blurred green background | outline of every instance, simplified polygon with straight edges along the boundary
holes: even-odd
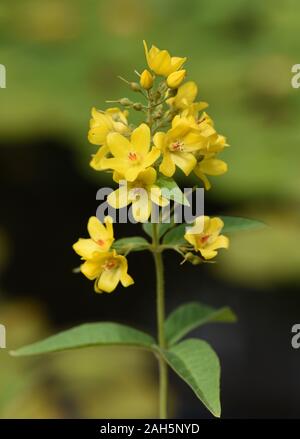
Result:
[[[262,231],[231,236],[231,249],[221,256],[215,267],[179,268],[179,260],[172,255],[168,259],[169,270],[177,266],[176,275],[170,281],[169,307],[191,298],[218,305],[230,304],[240,316],[240,323],[233,328],[207,330],[199,334],[212,340],[221,350],[221,360],[225,362],[223,403],[225,416],[300,416],[296,403],[300,388],[293,380],[299,363],[296,352],[290,350],[290,328],[299,315],[300,253],[298,249],[300,234],[300,173],[299,126],[300,92],[291,87],[291,66],[300,62],[299,22],[300,3],[295,0],[278,1],[234,0],[207,2],[200,0],[143,0],[23,0],[2,0],[0,6],[0,62],[7,68],[7,89],[0,89],[0,190],[1,197],[0,234],[0,322],[7,325],[9,349],[84,320],[113,319],[154,329],[153,314],[148,311],[153,303],[151,261],[133,256],[131,266],[137,282],[132,291],[119,289],[113,296],[93,296],[91,283],[70,273],[79,260],[72,254],[71,245],[79,236],[84,236],[86,219],[96,210],[95,191],[105,182],[102,175],[91,170],[88,165],[90,155],[96,150],[86,142],[90,107],[105,108],[105,100],[132,95],[116,75],[134,79],[134,69],[141,70],[145,65],[142,43],[144,39],[179,56],[188,56],[188,78],[198,82],[201,100],[209,101],[208,113],[214,118],[218,131],[227,136],[231,147],[222,155],[229,165],[229,173],[213,180],[213,188],[206,196],[207,213],[233,214],[258,218],[266,221],[271,227]],[[156,417],[156,364],[146,355],[134,352],[91,350],[26,361],[9,358],[7,350],[0,350],[0,417]],[[199,409],[192,396],[174,380],[172,406],[174,416],[209,416]],[[138,233],[135,228],[118,226],[119,235]],[[140,269],[146,265],[149,274],[141,276]],[[183,394],[188,404],[180,406]],[[236,372],[237,382],[230,378]],[[120,369],[111,366],[123,363]]]

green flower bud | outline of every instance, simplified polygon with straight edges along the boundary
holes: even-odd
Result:
[[[121,98],[123,99],[119,99],[121,100],[119,101],[121,105],[126,106],[131,106],[132,104],[132,102],[127,98]]]
[[[135,82],[131,82],[130,85],[131,89],[136,92],[138,92],[142,89],[141,88],[139,84]]]
[[[143,107],[141,103],[134,103],[133,106],[134,109],[138,111],[141,111]]]

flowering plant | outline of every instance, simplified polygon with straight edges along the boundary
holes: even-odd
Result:
[[[186,58],[172,57],[168,51],[152,46],[150,51],[144,41],[145,52],[148,68],[138,74],[139,82],[124,81],[143,98],[143,102],[133,102],[125,97],[114,102],[120,106],[101,110],[93,108],[88,135],[89,141],[98,148],[89,163],[94,170],[110,172],[114,181],[119,184],[119,188],[108,195],[107,202],[109,207],[116,210],[129,206],[134,220],[143,224],[143,229],[150,240],[137,236],[115,240],[112,215],[101,218],[92,215],[87,224],[89,238],[80,238],[72,247],[82,260],[80,270],[84,276],[93,281],[96,293],[112,293],[120,284],[127,288],[135,282],[128,272],[127,256],[134,251],[150,251],[154,257],[157,285],[157,339],[131,327],[109,322],[85,324],[15,351],[13,355],[30,355],[96,345],[124,345],[143,348],[150,351],[157,357],[159,366],[159,418],[167,418],[168,396],[168,367],[172,368],[192,389],[201,401],[214,416],[220,416],[220,365],[217,355],[208,343],[200,339],[193,338],[181,340],[192,330],[208,322],[232,322],[236,320],[234,313],[227,307],[217,309],[198,303],[189,303],[181,306],[165,318],[165,293],[163,251],[172,250],[180,254],[183,262],[187,261],[195,265],[211,262],[217,256],[219,249],[228,249],[230,239],[222,233],[261,226],[258,221],[231,217],[210,217],[203,214],[196,217],[192,227],[177,222],[175,204],[187,205],[189,201],[180,189],[174,178],[177,168],[187,177],[193,172],[208,191],[212,186],[207,176],[218,176],[227,172],[227,164],[218,157],[228,146],[226,138],[217,132],[212,119],[205,111],[207,103],[197,100],[198,88],[194,81],[184,82],[186,75],[185,64]],[[145,117],[143,123],[136,127],[129,122],[128,109],[141,112]],[[164,220],[164,208],[169,209],[168,221]]]

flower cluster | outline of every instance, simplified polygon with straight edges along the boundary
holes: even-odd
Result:
[[[205,111],[209,104],[197,100],[198,90],[196,83],[192,81],[184,82],[187,72],[183,67],[187,58],[171,56],[167,50],[161,50],[154,46],[149,49],[144,41],[145,54],[148,67],[139,74],[139,82],[132,82],[120,77],[134,91],[140,94],[147,103],[134,102],[125,97],[113,102],[119,105],[102,111],[93,107],[88,140],[99,148],[92,157],[90,164],[93,170],[111,172],[113,180],[121,186],[107,197],[109,205],[117,209],[132,204],[132,213],[135,220],[142,223],[148,222],[153,204],[164,207],[169,203],[159,182],[161,177],[172,182],[178,168],[186,177],[193,173],[200,179],[207,190],[212,187],[208,177],[224,174],[227,170],[227,164],[217,156],[228,146],[225,137],[217,132],[212,119]],[[94,217],[89,220],[88,228],[91,238],[87,240],[80,239],[74,246],[75,250],[85,261],[81,268],[82,273],[90,279],[96,279],[95,286],[96,291],[112,291],[120,281],[126,287],[133,282],[127,271],[126,258],[110,248],[113,241],[112,226],[107,218],[105,222],[107,228]],[[199,232],[188,233],[184,236],[188,244],[183,252],[184,258],[193,262],[212,259],[217,253],[217,248],[228,248],[228,239],[219,233],[224,225],[219,218],[200,217],[197,221],[203,223],[204,229]],[[144,112],[145,122],[136,127],[128,122],[129,110]],[[200,257],[192,253],[199,253]]]

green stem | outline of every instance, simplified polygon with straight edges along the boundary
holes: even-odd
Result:
[[[153,242],[152,240],[156,272],[157,292],[157,320],[158,342],[160,349],[166,349],[166,344],[164,328],[165,312],[165,303],[164,280],[164,273],[162,255],[159,244],[158,229],[158,224],[152,224]],[[168,385],[168,367],[162,355],[159,355],[158,362],[159,360],[159,411],[160,419],[167,419],[167,407]]]

